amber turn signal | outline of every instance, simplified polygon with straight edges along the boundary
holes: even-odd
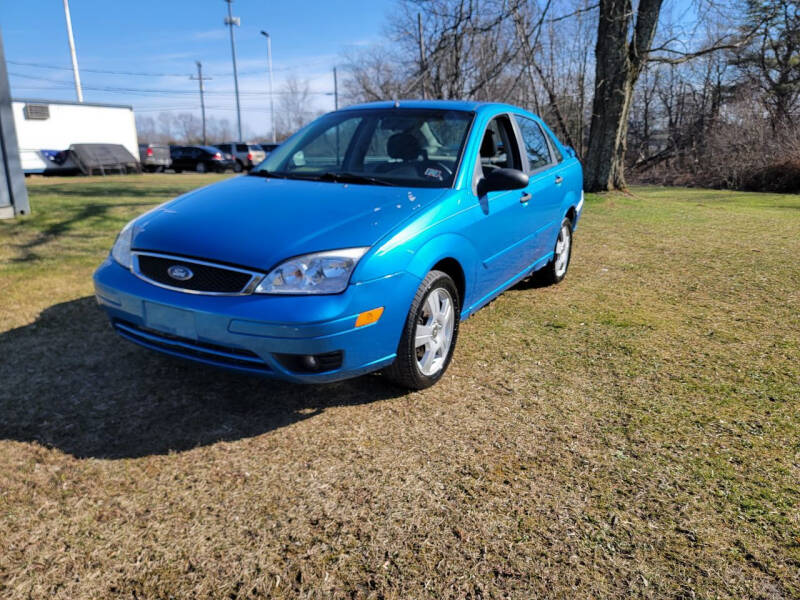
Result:
[[[384,306],[367,311],[363,312],[359,314],[356,320],[355,326],[359,327],[372,324],[379,320],[384,310]]]

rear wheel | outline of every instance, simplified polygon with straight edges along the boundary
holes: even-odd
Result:
[[[196,166],[196,172],[201,173],[205,173],[207,170],[206,164],[203,162],[198,162]]]
[[[233,169],[234,173],[240,173],[243,171],[243,167],[242,163],[237,160],[234,164]]]
[[[571,256],[572,244],[572,222],[566,217],[562,222],[556,242],[555,246],[553,259],[542,270],[542,277],[544,282],[550,284],[556,284],[563,280],[566,275]]]
[[[389,379],[406,388],[419,390],[432,386],[442,377],[450,363],[458,334],[460,307],[459,297],[455,283],[447,274],[439,271],[431,271],[421,283],[412,302],[398,347],[396,361],[383,372]]]

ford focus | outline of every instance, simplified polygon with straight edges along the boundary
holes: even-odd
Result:
[[[564,279],[570,262],[573,236],[583,207],[582,169],[573,149],[563,146],[538,116],[509,105],[446,101],[404,101],[359,105],[324,115],[292,136],[250,172],[188,193],[155,208],[128,223],[119,234],[110,253],[94,274],[96,297],[119,335],[146,348],[208,365],[304,383],[331,382],[378,370],[402,386],[419,390],[437,382],[449,366],[457,341],[460,323],[515,283],[535,273],[552,284]]]

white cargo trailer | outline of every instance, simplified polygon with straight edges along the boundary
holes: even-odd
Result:
[[[23,169],[26,174],[49,172],[71,167],[69,163],[60,163],[57,153],[68,149],[70,145],[84,143],[103,143],[123,145],[138,160],[138,141],[133,110],[132,106],[108,104],[30,99],[12,99],[12,107]]]

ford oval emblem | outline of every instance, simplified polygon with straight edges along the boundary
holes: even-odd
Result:
[[[185,281],[190,279],[193,277],[194,273],[187,267],[179,265],[172,265],[167,270],[168,275],[172,278],[179,281]]]

